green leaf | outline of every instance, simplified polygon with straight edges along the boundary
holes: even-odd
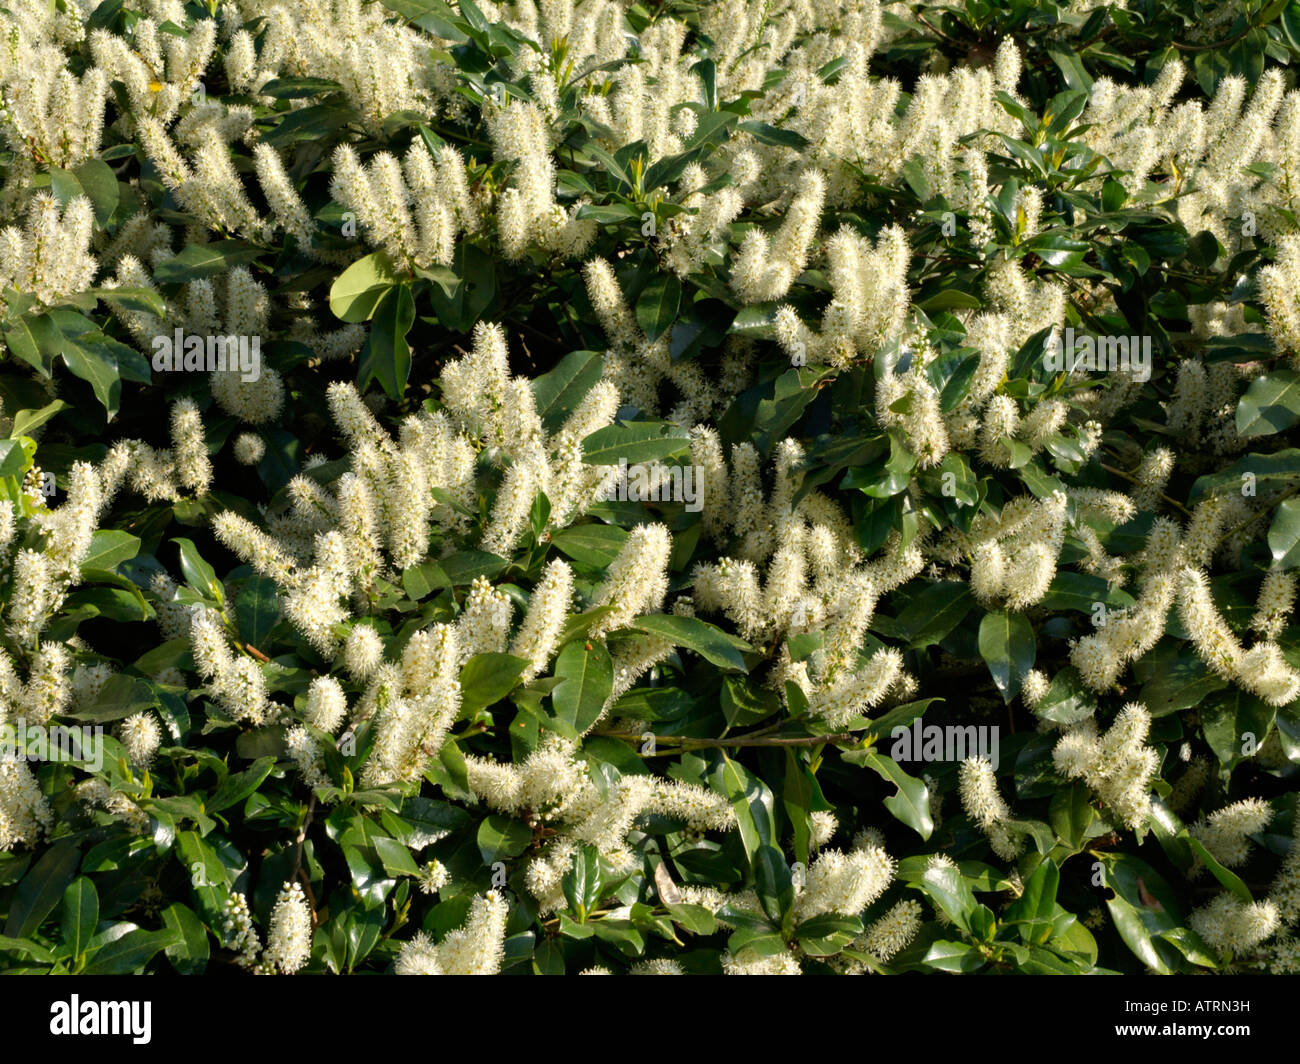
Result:
[[[969,930],[971,917],[977,906],[972,889],[956,864],[943,865],[935,864],[926,867],[919,878],[914,884],[926,893],[951,922],[964,929]]]
[[[70,405],[62,400],[56,399],[37,410],[23,409],[15,413],[10,435],[15,438],[23,436],[29,436],[34,429],[44,424],[65,409],[69,409]]]
[[[801,134],[793,130],[782,129],[767,123],[756,121],[742,121],[737,124],[737,129],[748,133],[762,143],[799,150],[807,147],[810,142]]]
[[[664,422],[632,422],[607,426],[587,436],[582,441],[584,462],[591,465],[618,465],[621,458],[631,465],[653,462],[687,451],[689,446],[689,433],[682,427]]]
[[[377,835],[373,840],[375,850],[385,870],[395,876],[419,874],[419,869],[406,846],[396,839]]]
[[[1187,835],[1187,841],[1190,849],[1218,881],[1222,885],[1240,901],[1250,905],[1254,900],[1248,887],[1238,876],[1219,862],[1197,838]]]
[[[672,325],[678,313],[681,296],[681,285],[675,274],[661,273],[655,275],[642,291],[637,300],[635,311],[638,323],[651,342],[658,340]]]
[[[112,570],[120,563],[136,557],[142,544],[140,539],[124,531],[101,529],[93,534],[89,548],[81,563],[82,571],[93,569]],[[13,475],[4,473],[0,470],[0,475]]]
[[[911,647],[918,648],[941,642],[966,616],[974,604],[974,599],[967,585],[952,580],[929,585],[911,600],[896,620],[895,629],[900,637],[906,640]]]
[[[1300,475],[1300,449],[1291,448],[1268,454],[1249,453],[1221,471],[1199,477],[1192,485],[1188,499],[1188,506],[1194,506],[1207,494],[1241,493],[1243,484],[1252,483],[1258,494],[1263,495],[1267,490],[1289,488]]]
[[[1217,693],[1201,705],[1202,730],[1206,741],[1224,766],[1231,767],[1253,754],[1244,738],[1248,733],[1253,736],[1256,747],[1263,742],[1276,716],[1276,709],[1254,695],[1234,686]]]
[[[469,242],[461,241],[457,246],[451,272],[461,280],[449,294],[444,285],[436,284],[429,289],[428,294],[438,322],[447,328],[457,332],[469,332],[496,298],[497,284],[494,261],[487,253]]]
[[[0,935],[0,953],[7,952],[16,952],[24,956],[28,956],[39,963],[50,964],[55,963],[55,956],[53,952],[27,939],[19,939]]]
[[[621,551],[629,534],[622,529],[611,525],[583,524],[568,527],[552,533],[551,542],[564,554],[580,564],[603,570],[611,564]]]
[[[1046,594],[1039,604],[1041,608],[1055,612],[1070,610],[1091,614],[1095,612],[1096,603],[1100,603],[1109,608],[1124,608],[1135,605],[1135,600],[1130,594],[1110,585],[1104,578],[1088,573],[1081,573],[1068,570],[1059,570],[1053,578]]]
[[[90,159],[77,167],[73,172],[81,189],[93,204],[96,223],[101,227],[107,226],[119,203],[120,191],[116,175],[107,163],[99,159]]]
[[[571,910],[577,914],[579,923],[585,923],[588,915],[599,903],[604,887],[601,871],[599,850],[585,843],[574,853],[569,867],[562,877],[562,888]]]
[[[113,307],[120,307],[125,310],[151,314],[161,319],[166,313],[166,305],[161,295],[153,289],[140,286],[120,286],[111,288],[92,288],[87,290],[87,294],[101,300]]]
[[[736,813],[739,831],[743,845],[751,863],[755,861],[760,846],[776,844],[774,796],[766,784],[738,762],[720,753],[715,767],[708,777],[709,786],[730,801]]]
[[[275,767],[276,758],[267,756],[259,759],[247,770],[226,777],[206,802],[206,811],[210,813],[219,812],[244,800],[256,790]]]
[[[273,128],[262,135],[261,142],[279,148],[305,141],[320,141],[339,128],[360,117],[352,108],[331,103],[321,103],[286,112]]]
[[[1093,81],[1077,54],[1059,47],[1048,46],[1046,51],[1061,72],[1067,85],[1071,90],[1086,91],[1091,89]]]
[[[1292,498],[1284,501],[1278,506],[1268,533],[1267,540],[1275,568],[1290,569],[1300,566],[1300,498]]]
[[[843,755],[845,761],[869,767],[886,780],[896,785],[897,792],[884,800],[884,804],[894,817],[918,832],[923,839],[928,839],[933,832],[934,826],[930,813],[928,789],[923,782],[905,773],[892,758],[879,754],[873,749],[851,751]]]
[[[948,288],[931,295],[916,305],[928,313],[943,311],[979,309],[982,305],[979,299],[973,295],[957,288]]]
[[[19,439],[0,440],[0,477],[20,477],[31,464],[26,450]]]
[[[158,699],[150,682],[143,678],[122,673],[116,673],[104,684],[90,706],[80,705],[71,715],[80,720],[103,724],[122,719],[156,706]]]
[[[19,884],[16,894],[10,903],[4,934],[8,937],[23,939],[31,936],[63,898],[65,890],[75,874],[82,855],[73,841],[65,839],[57,842],[44,853]]]
[[[377,379],[390,399],[401,399],[411,370],[411,354],[406,337],[415,319],[415,305],[410,284],[400,284],[384,291],[373,312],[370,333],[362,353],[358,374],[359,383],[363,388],[371,379]]]
[[[8,350],[22,360],[48,377],[54,360],[61,352],[62,336],[49,315],[23,314],[3,326],[3,337]]]
[[[341,273],[331,285],[329,301],[332,313],[345,322],[358,323],[369,319],[375,312],[382,298],[400,283],[386,254],[382,252],[375,252],[358,260]]]
[[[74,959],[85,950],[96,929],[99,917],[99,900],[94,884],[89,878],[82,876],[73,881],[64,892],[61,931],[64,944],[68,946]]]
[[[746,962],[777,955],[787,951],[787,945],[781,934],[767,927],[742,928],[734,933],[728,938],[728,949],[737,959]]]
[[[952,973],[971,973],[977,971],[984,966],[985,959],[976,947],[961,942],[938,940],[930,945],[922,960],[923,963],[937,970]]]
[[[183,939],[180,930],[147,931],[142,929],[136,929],[112,941],[98,949],[83,973],[89,975],[123,975],[142,969],[156,953],[181,943]]]
[[[839,953],[863,932],[863,923],[858,917],[836,913],[824,913],[803,922],[794,929],[794,937],[798,940],[800,948],[810,956],[821,957],[833,956]]]
[[[341,91],[343,87],[337,82],[329,79],[313,77],[285,77],[272,79],[261,86],[258,90],[258,95],[269,96],[278,99],[294,99]]]
[[[220,926],[232,876],[223,862],[219,853],[210,842],[194,831],[180,831],[177,835],[174,851],[190,883],[191,892],[205,919],[210,926]]]
[[[556,661],[555,674],[561,681],[552,692],[552,703],[557,717],[582,734],[592,727],[601,714],[613,688],[613,661],[604,644],[599,642],[586,644],[575,640],[564,647]]]
[[[453,586],[437,561],[428,560],[403,571],[401,579],[402,586],[407,595],[414,601],[421,601],[433,592]]]
[[[581,350],[568,353],[553,369],[530,382],[538,414],[548,432],[555,432],[577,408],[586,395],[601,379],[603,372],[603,355],[595,351]]]
[[[764,912],[775,928],[779,927],[787,934],[792,926],[792,917],[795,896],[791,872],[780,850],[768,843],[758,847],[753,859],[754,867],[755,889]]]
[[[240,636],[243,641],[257,647],[263,644],[270,632],[279,621],[281,616],[280,593],[274,581],[260,575],[252,578],[245,584],[236,601],[235,614]]]
[[[776,692],[760,685],[745,676],[722,676],[721,707],[728,727],[743,727],[753,725],[781,710],[781,702]]]
[[[1266,435],[1283,431],[1300,421],[1300,372],[1287,368],[1278,368],[1253,380],[1239,401],[1236,409],[1235,420],[1238,435],[1244,437]]]
[[[1115,892],[1115,897],[1107,899],[1107,905],[1122,939],[1145,966],[1161,974],[1166,974],[1173,970],[1176,958],[1167,947],[1163,950],[1155,938],[1163,932],[1173,930],[1186,924],[1182,909],[1177,897],[1166,882],[1152,866],[1138,858],[1124,854],[1108,854],[1101,857],[1105,885]]]
[[[702,935],[708,935],[713,934],[717,926],[717,921],[712,911],[704,906],[691,904],[669,904],[665,906],[674,921],[693,934]]]
[[[1018,932],[1027,945],[1046,945],[1052,934],[1056,897],[1060,876],[1059,868],[1051,859],[1044,859],[1025,883],[1023,893],[1004,911],[1003,922],[1019,924]]]
[[[718,667],[744,672],[748,671],[740,651],[751,649],[747,643],[698,618],[672,615],[652,614],[637,617],[629,624],[633,628],[668,640],[677,646],[682,646],[694,651]]]
[[[1199,705],[1215,692],[1223,690],[1229,684],[1209,669],[1194,650],[1186,646],[1165,644],[1157,644],[1154,650],[1134,664],[1134,676],[1143,683],[1139,701],[1146,705],[1153,718]],[[1080,717],[1088,715],[1093,711],[1089,708]],[[1060,723],[1071,722],[1050,717]]]
[[[529,662],[525,659],[502,653],[480,653],[471,657],[461,669],[460,678],[462,701],[462,714],[468,716],[503,699],[518,685],[519,679]]]
[[[1055,793],[1051,800],[1049,815],[1052,828],[1058,838],[1073,852],[1079,852],[1089,840],[1105,833],[1103,822],[1093,805],[1091,795],[1086,785],[1081,782],[1077,782]]]
[[[62,354],[65,364],[72,373],[90,384],[93,392],[105,410],[110,421],[119,410],[121,391],[120,375],[117,363],[107,348],[93,344],[84,345],[65,335],[63,339]]]
[[[493,579],[508,566],[507,560],[488,552],[473,550],[456,551],[441,559],[440,566],[453,587],[471,584],[476,578],[481,576],[489,580]]]
[[[159,284],[185,283],[226,273],[235,266],[245,265],[253,261],[262,253],[261,249],[237,240],[226,240],[203,244],[189,244],[178,254],[159,263],[154,270],[154,279]]]
[[[197,547],[190,539],[176,538],[171,541],[179,547],[182,573],[188,585],[199,594],[218,603],[224,603],[225,595],[223,586],[217,578],[215,571],[202,557]]]
[[[1033,627],[1024,615],[1003,610],[986,614],[981,622],[978,638],[979,653],[988,666],[994,682],[1006,703],[1010,702],[1019,691],[1024,675],[1032,668],[1035,659],[1036,645]]]
[[[496,862],[516,857],[523,853],[532,842],[532,831],[522,822],[498,815],[491,815],[480,823],[476,836],[478,848],[484,864],[490,865]]]
[[[207,931],[196,914],[186,905],[175,903],[163,910],[161,915],[165,926],[179,936],[179,941],[165,949],[167,957],[177,972],[183,975],[203,973],[210,955],[210,949]]]

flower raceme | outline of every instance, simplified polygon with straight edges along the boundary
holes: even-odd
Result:
[[[221,811],[239,831],[303,830],[291,881],[246,888],[224,825],[199,831],[230,876],[193,899],[222,947],[250,970],[294,972],[337,962],[304,887],[375,858],[418,904],[452,905],[376,951],[399,972],[499,972],[525,912],[553,945],[572,931],[575,869],[608,887],[602,931],[644,923],[641,906],[701,905],[728,932],[761,914],[752,827],[715,771],[785,771],[771,841],[793,870],[786,916],[835,928],[848,953],[824,961],[788,940],[771,956],[720,950],[717,967],[738,975],[925,965],[908,950],[965,870],[941,855],[943,787],[951,786],[1016,893],[1034,789],[1044,780],[1110,828],[1141,834],[1154,814],[1183,814],[1198,852],[1231,869],[1268,858],[1255,839],[1286,807],[1229,789],[1223,708],[1269,722],[1253,769],[1287,778],[1299,686],[1289,488],[1265,472],[1288,453],[1257,397],[1283,394],[1300,353],[1299,98],[1277,70],[1219,77],[1210,93],[1176,56],[1118,82],[1085,54],[1090,91],[1048,103],[1055,73],[1014,40],[924,64],[907,13],[872,0],[666,5],[652,18],[611,0],[490,2],[413,21],[361,0],[226,0],[206,7],[146,0],[124,18],[80,4],[17,3],[0,12],[0,308],[5,348],[41,375],[5,388],[5,426],[28,465],[0,490],[0,719],[44,727],[114,707],[104,772],[0,754],[0,850],[35,848],[86,826],[138,834],[187,814],[201,787],[266,772],[254,796]],[[854,830],[871,817],[883,755],[856,740],[889,713],[918,715],[942,688],[937,712],[1034,714],[1038,780],[1011,788],[980,758],[885,792],[891,834]],[[1297,962],[1294,852],[1262,901],[1215,897],[1188,918],[1208,949],[1285,969]],[[584,441],[662,419],[662,445],[691,462],[703,507],[627,499]],[[1098,324],[1131,333],[1135,288],[1159,282],[1157,358],[1137,372],[1048,365],[1050,338]],[[152,382],[132,359],[180,336],[258,340],[259,372],[153,364]],[[693,962],[654,954],[617,962],[609,940],[579,937],[588,973],[682,974]],[[156,625],[164,646],[109,664],[99,626],[133,610]],[[364,324],[334,283],[363,258],[386,279]],[[67,448],[86,387],[112,416],[102,446]],[[1174,710],[1163,677],[1195,674],[1206,705]],[[64,503],[47,506],[26,446],[36,437]],[[522,339],[530,366],[582,349],[544,384],[519,374]],[[978,655],[979,684],[932,685],[940,672]],[[462,815],[488,826],[467,845],[421,853],[462,828]],[[136,384],[167,400],[141,430]],[[301,847],[346,839],[342,863]],[[277,838],[251,867],[271,868],[288,853]],[[209,577],[193,544],[230,565]],[[409,346],[392,328],[414,301]],[[1259,496],[1223,482],[1260,473]],[[1161,759],[1178,712],[1180,756]],[[923,835],[924,853],[898,849],[907,830]],[[1122,256],[1107,242],[1130,212]],[[95,353],[120,371],[105,384]]]

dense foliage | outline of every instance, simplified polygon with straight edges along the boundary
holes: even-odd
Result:
[[[1300,629],[1294,622],[1300,540],[1300,106],[1300,3],[794,0],[694,2],[395,0],[11,0],[0,12],[0,428],[0,726],[0,964],[17,971],[514,973],[1296,971],[1300,892]]]

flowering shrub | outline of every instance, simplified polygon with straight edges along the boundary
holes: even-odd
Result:
[[[813,0],[627,5],[611,1],[13,0],[0,14],[0,392],[7,441],[0,442],[0,907],[4,966],[30,972],[764,973],[1296,971],[1300,892],[1300,629],[1294,623],[1300,548],[1300,98],[1285,64],[1300,55],[1300,4],[956,4]]]

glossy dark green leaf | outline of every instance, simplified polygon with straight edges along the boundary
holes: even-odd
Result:
[[[263,757],[254,762],[253,766],[246,770],[227,776],[207,801],[206,806],[208,812],[216,813],[228,808],[244,800],[258,788],[275,767],[276,759],[272,757]]]
[[[558,656],[555,667],[555,676],[561,681],[552,692],[552,701],[556,716],[580,733],[589,729],[600,716],[613,689],[613,664],[611,656],[603,643],[574,641],[565,646]]]
[[[1036,641],[1032,623],[1022,614],[1003,610],[987,613],[981,622],[979,632],[979,653],[986,663],[996,686],[1004,701],[1009,703],[1019,691],[1024,675],[1033,667],[1036,651]]]
[[[658,614],[647,614],[635,618],[631,623],[631,627],[667,640],[677,646],[686,647],[720,668],[742,671],[747,671],[741,651],[749,649],[748,644],[708,622],[692,617]]]
[[[677,317],[681,298],[681,285],[675,274],[661,273],[653,278],[638,297],[635,310],[638,323],[651,342],[660,338],[671,326]]]
[[[461,669],[460,678],[462,702],[462,712],[467,715],[498,702],[517,686],[520,677],[529,662],[525,659],[502,653],[483,653],[472,656]]]
[[[593,465],[617,465],[624,459],[629,466],[664,459],[686,451],[689,444],[689,435],[685,429],[665,422],[630,422],[626,424],[609,425],[587,436],[582,441],[584,462]]]
[[[1285,430],[1300,421],[1300,372],[1283,367],[1275,369],[1253,380],[1239,401],[1236,409],[1235,420],[1238,435],[1245,437],[1274,434]]]
[[[99,917],[99,898],[93,882],[85,876],[81,876],[68,885],[64,893],[60,932],[64,945],[69,946],[73,959],[84,951],[95,932]]]
[[[23,939],[32,935],[60,902],[76,871],[81,855],[74,842],[66,839],[57,842],[40,857],[23,878],[10,904],[4,932],[7,937]]]
[[[1056,905],[1056,896],[1060,878],[1060,870],[1052,860],[1044,859],[1025,882],[1023,893],[1003,912],[1003,922],[1018,924],[1017,931],[1026,945],[1046,944],[1051,936],[1053,915]]]
[[[86,975],[123,975],[142,969],[159,952],[182,942],[182,931],[169,929],[159,931],[133,930],[96,950],[85,968]]]
[[[1281,569],[1293,569],[1300,565],[1300,499],[1293,498],[1283,501],[1276,509],[1267,536],[1267,543],[1273,559],[1273,567]]]

